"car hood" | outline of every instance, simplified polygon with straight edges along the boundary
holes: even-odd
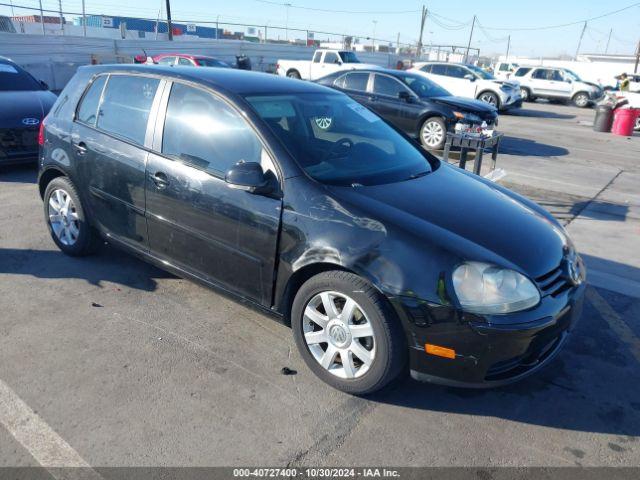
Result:
[[[409,234],[419,243],[418,250],[432,249],[449,252],[458,261],[468,260],[483,261],[518,270],[534,278],[549,272],[560,264],[565,249],[570,245],[570,241],[563,230],[551,216],[538,206],[499,186],[449,165],[441,164],[439,168],[425,176],[399,183],[359,187],[329,187],[336,198],[349,203],[391,229],[398,228]]]
[[[0,128],[9,128],[24,127],[23,119],[30,118],[34,118],[38,120],[38,124],[45,117],[55,102],[57,97],[52,92],[44,90],[36,91],[0,91]]]
[[[518,89],[520,86],[520,82],[517,80],[501,80],[498,79],[494,80],[490,80],[494,83],[498,83],[497,84],[510,86],[511,88]]]
[[[483,116],[497,113],[497,110],[493,106],[481,101],[467,98],[452,96],[446,96],[442,97],[434,97],[427,99],[432,102],[453,107],[464,111],[474,113]]]

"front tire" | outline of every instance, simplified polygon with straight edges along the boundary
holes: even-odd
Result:
[[[398,377],[406,365],[407,349],[403,331],[398,320],[386,303],[385,299],[370,283],[354,274],[342,271],[331,271],[318,274],[305,282],[295,296],[291,312],[291,322],[296,345],[306,364],[324,382],[341,391],[356,395],[365,395],[380,390]]]
[[[521,86],[520,91],[521,97],[523,102],[530,102],[534,101],[534,98],[532,97],[528,88],[522,88]]]
[[[578,92],[580,93],[575,94],[572,100],[575,106],[579,107],[580,108],[586,108],[589,104],[589,98],[588,94],[583,92]]]
[[[498,97],[495,93],[488,91],[486,91],[481,93],[478,97],[479,100],[489,104],[497,108],[497,110],[500,106],[500,101]]]
[[[64,253],[71,256],[84,256],[93,252],[97,244],[97,236],[90,225],[81,201],[76,189],[72,182],[66,177],[56,177],[46,187],[44,197],[44,210],[45,220],[52,238],[60,250]]]
[[[446,136],[447,128],[444,119],[440,117],[430,117],[425,120],[420,129],[419,139],[424,148],[428,150],[439,150],[443,149],[446,142]]]

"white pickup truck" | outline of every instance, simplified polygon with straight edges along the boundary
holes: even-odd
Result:
[[[381,67],[374,65],[361,63],[353,51],[348,51],[321,49],[315,51],[311,61],[303,60],[278,60],[276,68],[276,73],[281,76],[285,76],[296,79],[315,80],[340,70],[365,69],[376,69]]]

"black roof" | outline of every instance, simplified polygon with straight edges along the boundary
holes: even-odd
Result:
[[[337,77],[346,73],[383,73],[391,76],[398,77],[404,77],[408,76],[417,78],[424,79],[424,77],[414,72],[403,70],[394,69],[386,68],[374,68],[369,69],[361,69],[343,70],[331,73],[322,78],[333,78]],[[321,77],[318,81],[322,81]]]
[[[160,75],[170,78],[177,78],[203,84],[229,92],[241,95],[270,93],[272,94],[309,93],[335,93],[335,91],[311,82],[297,80],[266,73],[226,68],[204,68],[139,64],[116,64],[80,67],[89,71],[102,72],[119,72],[146,73]]]

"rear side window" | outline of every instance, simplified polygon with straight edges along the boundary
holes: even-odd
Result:
[[[178,60],[179,65],[188,66],[193,66],[193,64],[191,60],[183,57],[180,57]]]
[[[95,126],[100,99],[107,77],[104,75],[99,77],[94,81],[93,81],[88,90],[83,97],[77,113],[76,119],[80,122],[93,126]]]
[[[532,78],[538,79],[542,79],[546,80],[548,75],[548,70],[544,69],[538,69],[534,71],[532,75]]]
[[[447,73],[447,66],[442,64],[436,64],[431,66],[431,72],[432,74],[441,75],[446,75]]]
[[[321,58],[322,54],[322,52],[320,51],[316,51],[313,58],[313,63],[320,63]]]
[[[162,154],[181,162],[201,169],[218,176],[222,176],[234,165],[240,161],[261,163],[262,155],[262,145],[256,134],[243,118],[223,101],[218,99],[208,92],[175,82],[172,88],[167,108],[162,143]]]
[[[160,59],[159,59],[157,63],[161,65],[173,65],[175,62],[175,57],[164,57]]]
[[[344,88],[347,89],[359,91],[366,91],[369,75],[368,73],[361,72],[357,73],[351,73],[347,74],[344,83]]]
[[[153,100],[160,80],[144,77],[120,75],[111,75],[105,89],[102,103],[99,110],[97,125],[100,129],[130,140],[140,145],[144,144],[148,120]]]

